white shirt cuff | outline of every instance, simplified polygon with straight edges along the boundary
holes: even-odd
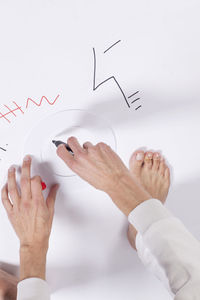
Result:
[[[19,282],[17,288],[18,289],[17,296],[17,300],[50,300],[50,291],[47,282],[39,278],[30,278],[26,279],[23,279],[25,280]]]
[[[145,201],[138,205],[135,209],[131,211],[128,217],[128,221],[142,234],[154,223],[162,219],[170,217],[174,217],[173,216],[164,206],[159,200],[155,199],[151,199]]]

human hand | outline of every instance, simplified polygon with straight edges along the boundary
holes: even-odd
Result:
[[[74,153],[74,157],[68,152],[64,145],[60,145],[57,149],[57,154],[67,165],[67,166],[82,178],[96,188],[102,190],[107,193],[122,212],[127,215],[140,203],[150,198],[150,196],[133,177],[120,158],[107,144],[101,142],[94,146],[89,142],[84,143],[82,148],[81,146],[75,137],[70,137],[67,142],[67,143]]]
[[[114,190],[120,179],[125,174],[129,172],[129,171],[124,164],[118,155],[106,144],[101,142],[94,146],[89,142],[84,143],[82,148],[78,141],[75,137],[70,137],[67,142],[74,154],[74,156],[71,155],[62,144],[58,146],[57,151],[58,156],[66,163],[69,168],[93,186],[98,189],[107,192]]]
[[[46,202],[43,196],[41,182],[41,178],[38,176],[31,178],[31,158],[27,155],[23,162],[21,175],[20,188],[20,193],[18,190],[16,181],[15,168],[11,167],[8,172],[8,183],[3,187],[1,195],[3,204],[6,210],[9,219],[20,241],[20,248],[27,247],[34,248],[36,247],[48,249],[48,243],[51,230],[54,212],[54,207],[58,185],[54,185],[51,189],[47,198]]]

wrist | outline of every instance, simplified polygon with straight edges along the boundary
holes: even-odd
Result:
[[[26,245],[21,245],[20,248],[20,280],[23,280],[27,278],[31,278],[33,277],[40,278],[44,280],[45,280],[46,272],[46,259],[48,247],[41,245],[34,246]]]
[[[136,206],[140,204],[146,200],[150,199],[151,197],[137,182],[129,172],[125,172],[121,177],[117,185],[115,185],[115,189],[110,190],[107,194],[110,196],[113,201],[123,213],[127,216],[128,216],[131,211],[136,208]]]
[[[47,254],[48,248],[48,242],[43,242],[45,243],[36,243],[32,244],[20,243],[20,253],[22,252],[26,253],[30,253],[34,255],[37,253],[41,253],[41,255]]]

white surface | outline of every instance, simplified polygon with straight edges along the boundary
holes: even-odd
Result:
[[[77,175],[56,155],[56,148],[52,141],[53,140],[60,140],[66,143],[69,136],[76,136],[81,146],[85,141],[89,141],[95,145],[100,141],[109,144],[113,150],[116,151],[116,139],[113,131],[108,121],[97,115],[84,110],[65,110],[49,116],[37,124],[37,126],[32,129],[27,138],[23,151],[23,157],[28,153],[36,159],[39,167],[37,171],[46,183],[53,183],[50,175],[54,176],[54,180],[59,180],[57,176],[68,177]]]
[[[4,161],[0,163],[1,180],[3,184],[7,165],[20,163],[26,134],[41,120],[58,111],[69,109],[84,109],[104,117],[111,123],[117,139],[118,153],[126,164],[133,150],[139,147],[161,150],[173,167],[173,184],[167,206],[179,217],[198,238],[200,237],[199,210],[199,182],[200,178],[199,155],[200,149],[199,136],[200,120],[199,115],[200,77],[199,44],[200,26],[199,14],[200,6],[199,1],[172,0],[166,1],[155,0],[121,1],[89,0],[81,1],[22,1],[0,1],[1,46],[0,51],[0,113],[8,111],[2,104],[14,107],[13,100],[21,105],[25,113],[16,110],[16,117],[9,114],[10,123],[0,118],[0,148],[8,143],[6,155],[0,152],[4,157]],[[53,299],[116,299],[169,299],[168,295],[158,281],[146,272],[129,246],[125,236],[127,221],[104,193],[99,192],[86,184],[84,189],[69,190],[70,178],[67,184],[63,184],[57,199],[55,218],[48,261],[48,276],[54,292]],[[0,219],[1,246],[0,259],[12,263],[18,263],[18,242],[2,207]],[[114,82],[110,81],[93,91],[93,56],[92,47],[96,48],[97,62],[97,84],[114,74],[128,96],[139,90],[141,108],[135,111],[136,104],[128,108],[119,90]],[[46,96],[52,103],[59,93],[60,97],[52,107],[45,100],[40,107],[30,102],[27,110],[25,109],[28,96],[39,103],[42,96]],[[122,41],[106,53],[103,53],[107,48],[118,40]]]

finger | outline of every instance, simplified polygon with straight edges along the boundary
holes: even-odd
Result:
[[[14,204],[19,202],[20,197],[19,194],[17,186],[16,179],[15,171],[16,171],[15,167],[11,166],[8,171],[8,192],[10,196],[12,201]]]
[[[31,198],[31,180],[30,176],[31,164],[31,157],[26,155],[23,161],[21,176],[20,187],[21,185],[21,195],[23,199],[27,199]]]
[[[60,144],[57,149],[57,155],[66,163],[68,167],[71,167],[74,161],[74,157],[70,154],[63,144]]]
[[[10,201],[9,199],[8,192],[8,187],[6,183],[2,189],[1,193],[2,201],[4,207],[7,213],[10,213],[12,210],[13,206]]]
[[[40,176],[34,176],[31,180],[31,189],[32,199],[35,199],[40,200],[40,199],[44,200],[42,190],[42,185],[41,183],[42,181]]]
[[[52,186],[48,195],[46,202],[47,206],[49,210],[49,211],[53,213],[54,211],[56,197],[59,186],[60,185],[56,184]]]
[[[77,154],[85,152],[85,151],[81,146],[77,139],[78,138],[71,136],[73,137],[70,137],[67,141],[67,143],[72,150],[75,155],[77,155]]]
[[[89,142],[85,142],[83,145],[83,148],[85,149],[89,149],[88,148],[93,146],[93,144],[92,143],[88,141]]]

